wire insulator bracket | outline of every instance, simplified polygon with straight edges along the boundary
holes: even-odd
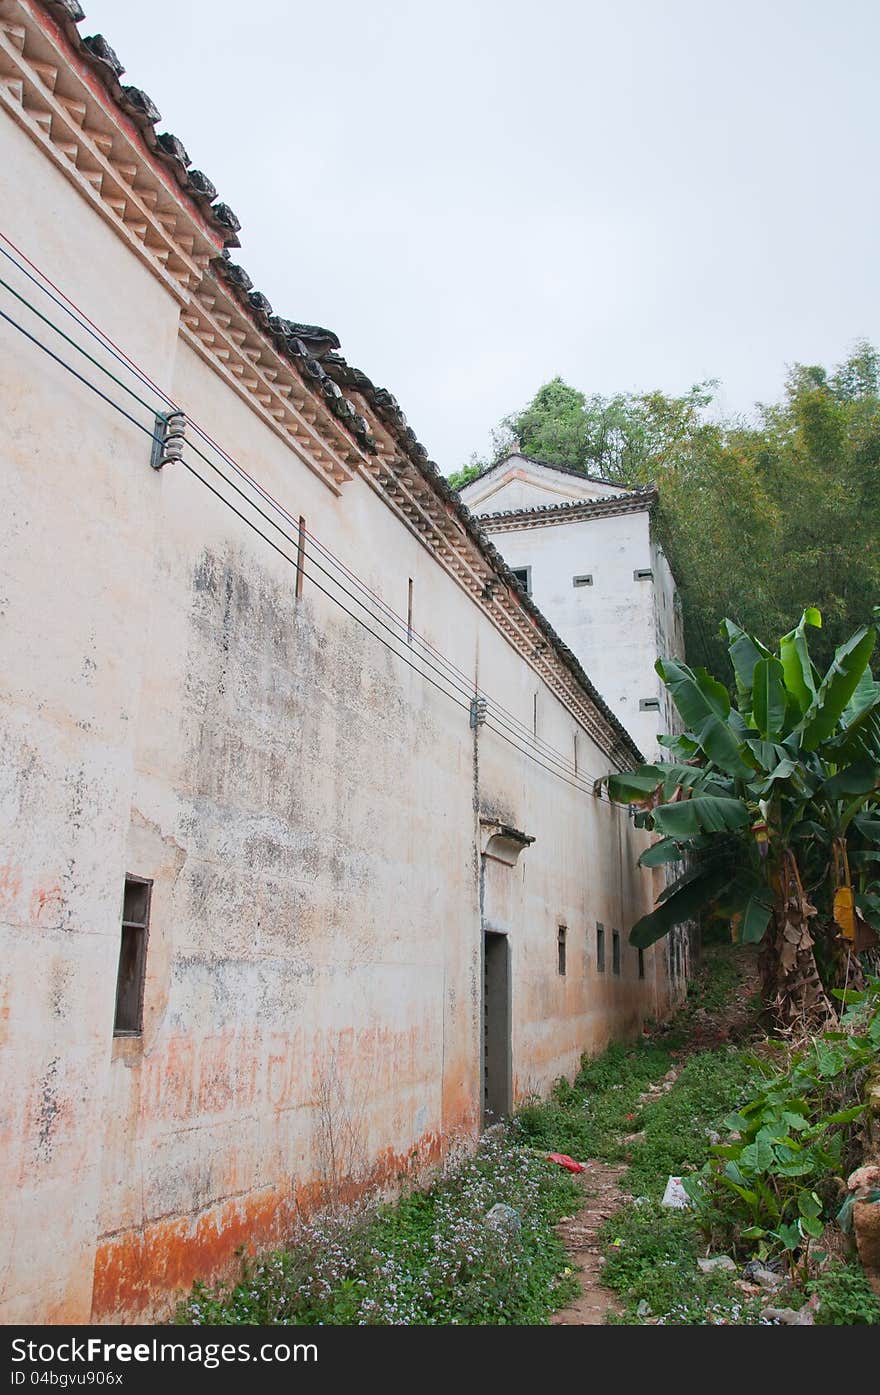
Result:
[[[470,728],[474,730],[486,722],[488,713],[488,703],[485,697],[475,696],[471,701],[470,706]]]
[[[153,469],[160,470],[167,464],[179,462],[182,458],[185,443],[186,415],[178,410],[163,414],[157,414],[155,425],[150,463]]]

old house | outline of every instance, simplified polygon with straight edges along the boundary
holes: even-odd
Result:
[[[594,790],[595,777],[639,762],[637,745],[418,442],[392,395],[347,363],[332,332],[279,317],[232,257],[239,224],[103,38],[81,32],[78,0],[0,0],[0,468],[3,477],[0,953],[0,1322],[129,1321],[166,1313],[183,1287],[234,1266],[240,1246],[268,1246],[329,1195],[418,1174],[523,1097],[574,1071],[581,1054],[665,1011],[677,991],[662,954],[629,947],[627,929],[653,903],[651,877],[635,867],[645,836]]]
[[[650,760],[658,754],[658,734],[676,730],[678,717],[654,668],[657,657],[685,657],[681,607],[675,580],[651,521],[658,494],[653,486],[631,489],[514,452],[463,488],[460,494],[524,587],[587,672],[615,715]]]

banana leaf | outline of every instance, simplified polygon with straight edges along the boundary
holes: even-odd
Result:
[[[818,792],[828,798],[837,799],[850,795],[867,794],[880,784],[880,764],[867,761],[858,761],[825,780]]]
[[[653,823],[656,830],[677,840],[685,840],[704,832],[713,833],[743,828],[749,824],[751,816],[742,801],[734,798],[709,795],[699,795],[682,801],[658,806],[652,812]]]
[[[875,680],[869,666],[865,667],[852,696],[843,713],[844,726],[848,726],[865,712],[874,707],[880,702],[880,682]]]
[[[762,737],[769,741],[774,741],[784,733],[788,700],[783,666],[779,660],[771,657],[759,660],[755,665],[753,678],[752,711],[756,726]]]
[[[610,775],[597,784],[606,783],[610,798],[616,802],[624,804],[646,802],[659,787],[663,780],[662,769],[652,766],[643,766],[634,771],[629,771]]]
[[[653,867],[682,860],[684,854],[680,846],[674,839],[664,838],[644,851],[638,859],[638,864],[643,867]]]
[[[880,761],[880,696],[874,702],[861,708],[854,717],[847,718],[847,713],[851,711],[851,706],[847,708],[842,719],[844,726],[840,734],[827,741],[823,747],[823,754],[837,763],[850,762],[862,759]]]
[[[798,625],[780,640],[780,658],[783,668],[786,688],[802,714],[808,710],[815,696],[818,676],[810,659],[805,633],[806,625],[821,628],[822,623],[820,611],[813,607],[808,607],[803,613]]]
[[[695,671],[677,661],[659,659],[654,667],[668,688],[690,735],[696,740],[702,750],[720,769],[738,778],[748,779],[752,772],[743,759],[741,744],[726,721],[730,713],[730,699],[725,688],[703,670]]]
[[[630,932],[629,941],[635,947],[646,948],[664,936],[673,927],[693,918],[700,910],[711,903],[733,876],[729,866],[716,865],[699,875],[681,879],[667,890],[666,899],[651,912],[637,921]]]
[[[732,621],[725,619],[721,626],[721,634],[728,639],[728,652],[734,671],[739,711],[746,720],[752,712],[753,677],[755,666],[760,660],[770,658],[770,652],[756,639],[748,634]]]
[[[663,734],[658,736],[658,743],[668,749],[674,757],[686,761],[698,755],[700,749],[696,741],[685,734],[674,736]]]
[[[803,719],[803,745],[806,750],[812,751],[833,735],[844,712],[853,697],[868,664],[876,642],[876,633],[873,627],[864,626],[855,632],[836,652],[828,671]]]
[[[776,768],[781,761],[792,758],[792,752],[784,746],[776,742],[758,738],[751,734],[746,744],[755,757],[756,764],[764,771],[768,773]]]
[[[772,915],[773,896],[771,888],[761,876],[751,869],[747,868],[738,872],[730,885],[719,900],[719,908],[729,915],[739,919],[739,939],[744,943],[759,943],[763,937]]]

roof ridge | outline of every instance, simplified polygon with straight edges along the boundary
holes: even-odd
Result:
[[[546,514],[553,512],[564,512],[582,509],[601,509],[605,506],[627,502],[648,507],[659,498],[659,491],[656,485],[649,484],[612,495],[603,496],[592,499],[573,500],[560,503],[552,503],[519,508],[515,508],[474,515],[482,519],[497,519],[521,515]]]
[[[520,458],[530,463],[594,483],[615,487],[618,483],[596,475],[592,475],[577,467],[560,464],[531,455],[522,450],[511,450],[487,467],[478,475],[461,486],[463,490],[476,483],[514,458]],[[619,486],[625,490],[638,488],[638,486]]]

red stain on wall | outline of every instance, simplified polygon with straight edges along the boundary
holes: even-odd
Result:
[[[365,1178],[336,1185],[320,1180],[296,1185],[293,1195],[272,1188],[224,1201],[194,1216],[167,1220],[109,1235],[99,1241],[96,1254],[91,1318],[93,1322],[134,1322],[167,1316],[196,1280],[216,1280],[236,1274],[243,1256],[280,1245],[292,1235],[297,1219],[305,1219],[331,1201],[347,1203],[373,1189],[397,1185],[440,1161],[441,1135],[429,1132],[406,1153],[383,1150]]]
[[[96,1252],[91,1321],[136,1321],[148,1314],[166,1314],[177,1296],[188,1290],[196,1279],[222,1276],[237,1258],[236,1252],[251,1247],[267,1247],[279,1242],[290,1223],[290,1205],[273,1190],[226,1201],[197,1216],[158,1221],[139,1230],[129,1230],[100,1240]]]
[[[35,887],[31,894],[29,905],[29,917],[32,922],[37,924],[47,922],[51,919],[57,919],[63,907],[63,899],[60,886],[57,882],[49,887]],[[50,915],[54,911],[54,916]]]

